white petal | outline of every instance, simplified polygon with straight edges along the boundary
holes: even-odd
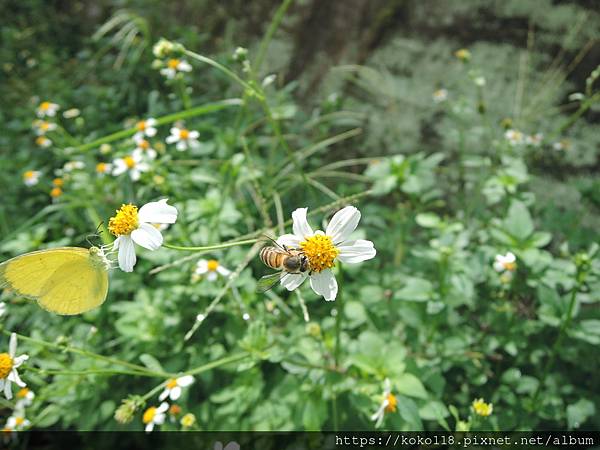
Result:
[[[207,280],[212,282],[216,280],[217,278],[217,273],[213,271],[210,271],[206,277]]]
[[[156,128],[146,128],[145,132],[147,136],[151,137],[155,136],[156,132],[157,132]]]
[[[225,276],[225,277],[230,275],[231,273],[231,271],[221,265],[219,265],[216,270],[220,275]]]
[[[10,337],[9,346],[9,354],[11,358],[11,359],[15,357],[17,346],[17,338],[16,333],[12,333]]]
[[[193,140],[197,140],[199,137],[199,132],[195,130],[193,130],[189,132],[188,139]]]
[[[187,142],[184,140],[180,140],[176,145],[176,149],[179,151],[185,151],[187,148]]]
[[[153,421],[155,424],[161,425],[164,423],[165,419],[165,414],[161,413],[157,413],[154,418]]]
[[[292,291],[299,287],[306,279],[308,275],[305,273],[294,274],[288,273],[281,278],[281,285],[287,289],[288,291]]]
[[[167,402],[164,402],[160,404],[156,411],[157,414],[161,414],[165,412],[169,409],[169,406]]]
[[[154,423],[153,422],[149,422],[146,426],[145,428],[145,432],[149,433],[149,432],[153,431],[154,427]]]
[[[147,131],[150,127],[154,127],[156,124],[156,119],[152,118],[147,118],[145,122],[146,122],[146,129]]]
[[[276,242],[281,246],[285,246],[289,248],[298,248],[300,247],[300,243],[302,240],[301,238],[293,234],[286,234],[279,237]]]
[[[345,241],[356,228],[361,217],[361,215],[358,209],[352,206],[348,206],[335,213],[328,225],[326,231],[326,235],[330,236],[335,244],[339,244]]]
[[[337,256],[339,260],[344,263],[357,263],[374,258],[376,254],[373,242],[366,240],[357,240],[350,242],[346,242],[345,245],[337,246],[341,253]]]
[[[5,382],[4,391],[5,398],[9,400],[12,399],[12,393],[11,382],[7,380]]]
[[[130,172],[130,177],[132,181],[137,181],[140,179],[141,173],[138,169],[131,169]]]
[[[167,144],[172,144],[179,141],[179,137],[174,135],[169,135],[165,140]]]
[[[168,397],[170,393],[170,389],[166,388],[158,397],[159,401],[162,401]]]
[[[175,207],[167,204],[167,199],[163,199],[156,202],[151,202],[146,204],[141,207],[138,213],[138,217],[141,222],[151,223],[172,224],[176,222],[178,213]]]
[[[186,387],[190,385],[194,382],[194,377],[191,375],[186,375],[181,377],[176,380],[178,385],[184,387]]]
[[[13,368],[17,368],[22,365],[22,363],[29,359],[29,356],[25,354],[18,357],[13,358]]]
[[[505,262],[512,263],[513,263],[516,261],[516,257],[515,256],[512,252],[508,252],[505,257]]]
[[[292,213],[293,225],[293,232],[295,236],[301,237],[305,237],[312,236],[314,233],[312,229],[308,223],[306,218],[307,214],[307,208],[298,208]]]
[[[329,268],[318,273],[313,273],[310,277],[310,283],[313,290],[318,294],[324,297],[326,301],[331,301],[335,300],[338,291],[338,287],[337,282],[333,274]]]
[[[181,387],[177,386],[175,386],[175,387],[171,389],[170,395],[170,399],[174,401],[175,401],[180,398],[182,391]]]
[[[208,261],[204,259],[202,259],[198,261],[195,271],[195,273],[201,275],[207,272],[208,270]]]
[[[135,249],[133,241],[130,236],[120,236],[120,241],[118,251],[118,257],[119,267],[125,272],[132,272],[133,268],[136,263],[136,258]]]
[[[140,223],[139,227],[131,233],[131,237],[135,243],[147,249],[152,251],[157,250],[161,246],[163,242],[163,238],[160,232],[154,226],[147,223]]]
[[[504,266],[501,262],[497,261],[495,263],[494,261],[493,267],[495,271],[500,272],[504,271]]]
[[[7,378],[9,380],[15,383],[16,384],[20,387],[25,387],[26,383],[23,382],[19,376],[17,371],[13,368],[9,374]]]

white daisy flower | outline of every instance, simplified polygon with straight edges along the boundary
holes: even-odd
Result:
[[[156,425],[161,425],[164,423],[166,416],[166,412],[169,408],[168,403],[164,402],[159,406],[157,407],[154,406],[150,407],[145,411],[143,415],[142,420],[145,425],[145,431],[148,433],[152,431]]]
[[[28,388],[24,387],[17,392],[15,396],[17,401],[16,400],[15,410],[22,410],[27,407],[31,405],[35,397],[35,393]]]
[[[173,58],[166,61],[166,67],[160,70],[160,73],[166,77],[167,79],[171,79],[175,78],[178,73],[185,72],[191,72],[192,67],[187,61]]]
[[[112,164],[104,162],[100,162],[96,164],[96,173],[101,176],[109,174],[112,172],[113,168]]]
[[[18,413],[17,414],[9,417],[6,423],[6,427],[10,430],[20,431],[28,427],[32,423],[27,419]]]
[[[191,131],[185,128],[173,127],[170,131],[171,135],[166,138],[166,143],[171,144],[176,143],[176,148],[180,151],[184,151],[190,148],[196,148],[200,145],[198,141],[199,132],[194,130]]]
[[[432,97],[434,102],[436,103],[440,103],[445,101],[448,97],[448,92],[446,89],[442,88],[433,92]]]
[[[59,109],[60,108],[58,104],[52,103],[48,101],[41,102],[37,109],[37,116],[41,118],[48,117],[54,117]]]
[[[147,157],[153,161],[157,156],[157,150],[153,149],[149,141],[140,136],[134,137],[134,139],[136,146],[132,154],[138,157]]]
[[[25,171],[23,174],[23,181],[25,185],[30,187],[35,185],[38,184],[41,173],[40,171],[30,170],[29,171]]]
[[[512,272],[516,270],[516,256],[511,252],[507,252],[506,255],[499,254],[495,256],[495,260],[493,266],[494,270],[500,273],[507,271]]]
[[[10,400],[12,397],[12,390],[11,383],[15,383],[20,387],[24,387],[27,385],[19,377],[17,370],[29,357],[28,355],[24,354],[17,357],[15,356],[17,347],[17,337],[15,333],[12,332],[9,343],[9,353],[0,353],[0,391],[3,390],[5,397]]]
[[[518,130],[510,129],[506,131],[504,135],[511,145],[515,146],[523,143],[525,139],[524,134]]]
[[[126,272],[131,272],[136,262],[136,256],[134,243],[152,251],[158,249],[163,243],[162,233],[152,224],[172,224],[176,222],[178,213],[176,208],[167,204],[167,198],[159,201],[147,203],[138,210],[136,206],[131,204],[123,205],[109,221],[108,228],[111,233],[117,237],[113,244],[113,248],[118,251],[118,257],[119,267]]]
[[[182,388],[191,385],[194,381],[194,377],[190,375],[186,375],[175,379],[171,379],[166,382],[165,390],[159,395],[159,400],[162,401],[168,397],[173,401],[179,400],[182,392]]]
[[[377,411],[371,416],[371,420],[375,422],[375,426],[379,427],[382,423],[386,412],[396,412],[397,408],[397,400],[395,396],[391,392],[391,385],[390,380],[386,378],[384,382],[384,390],[381,403]]]
[[[52,141],[47,137],[43,135],[39,135],[35,140],[36,145],[40,146],[41,147],[46,148],[52,145]]]
[[[57,128],[57,124],[53,123],[43,120],[37,120],[33,122],[33,127],[35,134],[39,136],[44,135],[48,132],[53,131]]]
[[[218,275],[223,275],[221,276],[228,277],[231,273],[231,271],[220,264],[217,260],[213,259],[209,260],[204,259],[200,259],[197,264],[194,273],[197,275],[202,275],[206,274],[206,279],[211,282],[216,280]]]
[[[137,153],[121,158],[117,158],[113,160],[113,169],[112,174],[117,176],[127,172],[132,180],[136,181],[140,179],[142,173],[150,170],[150,165],[143,161],[141,154]]]
[[[136,129],[138,130],[134,136],[134,140],[141,139],[145,136],[149,137],[153,137],[157,134],[157,129],[155,128],[156,122],[155,118],[147,118],[149,119],[142,120],[136,123]]]
[[[358,224],[361,215],[358,209],[352,206],[347,206],[334,215],[328,225],[325,232],[318,230],[314,232],[306,220],[307,208],[298,208],[292,213],[293,223],[293,234],[287,234],[280,237],[276,242],[283,246],[302,250],[308,260],[310,271],[297,274],[286,273],[281,279],[281,284],[290,291],[300,286],[308,276],[312,290],[329,301],[335,300],[338,289],[337,282],[331,270],[337,260],[343,263],[357,263],[373,258],[376,254],[373,242],[366,240],[348,240]]]

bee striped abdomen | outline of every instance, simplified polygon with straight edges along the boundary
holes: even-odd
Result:
[[[285,255],[278,249],[274,247],[268,246],[261,249],[259,256],[262,262],[267,266],[274,269],[281,269]]]

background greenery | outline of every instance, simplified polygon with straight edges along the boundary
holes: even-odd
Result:
[[[310,219],[317,225],[352,200],[362,212],[361,233],[376,244],[377,259],[344,269],[340,299],[328,304],[305,287],[297,294],[276,289],[265,295],[255,293],[256,279],[269,272],[247,246],[207,254],[168,250],[142,254],[134,273],[112,272],[109,298],[101,308],[79,317],[57,317],[5,292],[6,309],[1,328],[34,338],[19,343],[31,357],[21,373],[37,397],[26,413],[34,427],[65,429],[142,429],[141,406],[128,424],[117,423],[113,416],[122,400],[136,394],[153,406],[164,377],[151,375],[197,370],[196,381],[177,404],[197,417],[196,430],[235,430],[372,429],[387,377],[398,400],[398,410],[385,416],[386,429],[598,429],[600,316],[598,241],[600,226],[598,68],[600,19],[592,1],[398,1],[376,2],[260,1],[27,1],[1,2],[0,139],[0,250],[3,260],[31,250],[66,245],[87,246],[85,239],[125,201],[140,205],[164,196],[181,211],[178,223],[164,232],[168,243],[186,246],[208,245],[271,231],[274,236],[296,207],[323,208]],[[185,124],[200,131],[201,148],[181,153],[163,143],[170,125],[161,126],[154,142],[160,158],[139,181],[95,174],[95,164],[125,154],[134,147],[130,139],[114,139],[101,153],[98,139],[132,126],[139,118],[163,116],[225,100],[240,99],[215,110],[196,113]],[[194,71],[171,84],[153,66],[152,46],[162,36],[228,67],[252,87],[246,90],[220,70],[186,56]],[[37,105],[45,99],[82,112],[76,118],[59,117],[50,148],[38,147],[31,127]],[[233,282],[192,277],[197,258],[212,257],[240,274]],[[54,200],[49,196],[55,171],[74,159],[87,165],[65,176],[64,194]],[[517,256],[517,271],[508,283],[493,268],[494,256],[511,251]],[[504,137],[508,128],[543,137],[539,144],[512,144]],[[493,403],[493,415],[479,418],[470,407],[477,397]],[[22,184],[23,171],[42,170],[40,182],[31,188]],[[247,47],[250,71],[232,57],[237,46]],[[189,341],[184,336],[211,303],[207,317]],[[14,403],[2,401],[0,415],[9,417]],[[443,87],[449,97],[436,103],[432,94]],[[468,62],[454,56],[461,47],[471,51]],[[181,429],[179,422],[168,420],[162,429]],[[273,73],[276,81],[263,88],[262,80]]]

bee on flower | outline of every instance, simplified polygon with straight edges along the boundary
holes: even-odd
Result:
[[[185,128],[181,127],[173,127],[170,131],[170,135],[166,139],[166,144],[172,144],[176,143],[176,148],[180,151],[184,151],[190,148],[196,148],[200,145],[198,141],[199,132],[194,130],[191,131]]]
[[[476,414],[483,417],[486,417],[491,415],[493,411],[493,404],[491,403],[485,403],[482,397],[478,399],[474,400],[472,404],[472,408],[475,413]]]
[[[150,170],[150,165],[143,161],[141,154],[137,153],[135,154],[129,155],[122,158],[117,158],[113,160],[112,168],[113,166],[112,175],[117,176],[127,172],[132,181],[140,180],[141,174]]]
[[[6,423],[6,427],[10,430],[20,431],[25,429],[31,425],[31,422],[27,419],[21,414],[18,413],[9,417]]]
[[[41,103],[40,104],[37,109],[37,116],[41,118],[48,117],[53,117],[57,114],[56,113],[60,108],[58,104],[49,102],[50,101],[45,101]]]
[[[382,424],[384,417],[386,413],[393,413],[397,411],[397,399],[391,391],[391,385],[390,380],[386,378],[384,382],[384,391],[382,397],[381,403],[377,411],[371,416],[371,420],[375,422],[375,426],[378,427]]]
[[[194,381],[194,377],[190,375],[186,375],[175,379],[170,379],[166,382],[164,391],[159,395],[159,401],[165,400],[168,396],[173,402],[179,399],[182,393],[182,388],[191,385]]]
[[[336,261],[353,264],[361,262],[374,258],[376,254],[373,242],[361,239],[352,240],[351,236],[360,221],[361,215],[358,209],[352,206],[348,206],[335,213],[324,232],[320,230],[314,231],[307,221],[307,208],[298,208],[292,213],[293,225],[293,234],[286,234],[277,238],[277,243],[281,246],[301,251],[303,256],[307,258],[309,270],[298,273],[284,273],[281,278],[281,284],[290,291],[296,289],[308,278],[314,292],[324,297],[327,302],[335,300],[338,290],[337,282],[331,269],[335,266]]]
[[[504,134],[506,140],[513,146],[515,146],[523,143],[525,139],[525,138],[524,134],[520,131],[513,129],[508,129]]]
[[[96,164],[96,169],[95,167],[96,172],[99,176],[103,176],[111,173],[113,169],[112,164],[104,162],[100,162]]]
[[[511,252],[507,252],[506,255],[496,254],[494,263],[493,267],[495,271],[501,274],[501,280],[506,283],[512,279],[513,275],[517,268],[516,260],[516,256]]]
[[[53,131],[57,128],[57,124],[43,120],[35,120],[33,123],[33,128],[36,135],[41,136],[39,135],[44,135],[48,132]]]
[[[41,175],[41,171],[29,170],[23,173],[23,181],[26,186],[30,187],[35,185],[39,183],[39,179]]]
[[[191,72],[192,67],[187,61],[180,59],[175,58],[171,58],[166,61],[166,67],[160,70],[160,73],[168,79],[173,79],[179,74],[185,72]]]
[[[441,103],[447,100],[448,96],[448,92],[445,88],[440,88],[433,92],[432,97],[434,102],[437,103]]]
[[[153,149],[149,141],[139,136],[134,138],[136,146],[132,154],[133,156],[142,157],[147,157],[153,161],[157,156],[157,150]]]
[[[157,129],[155,128],[156,124],[156,120],[153,118],[149,118],[144,120],[138,121],[135,126],[137,130],[136,134],[134,136],[134,140],[141,139],[145,137],[153,137],[157,134]]]
[[[194,273],[197,276],[201,276],[206,275],[206,279],[211,282],[216,280],[219,274],[224,277],[228,277],[231,273],[231,271],[220,264],[218,260],[212,259],[208,260],[204,259],[200,259],[197,263]]]
[[[139,209],[131,204],[123,204],[113,217],[109,219],[108,229],[116,238],[113,244],[113,249],[118,251],[118,257],[119,267],[126,272],[131,272],[136,262],[135,243],[151,251],[157,250],[163,243],[163,236],[153,224],[172,224],[176,222],[178,213],[176,208],[167,204],[167,198],[162,200],[145,204]]]
[[[145,431],[148,433],[154,430],[155,425],[161,425],[164,423],[166,416],[166,412],[168,411],[169,407],[168,403],[164,402],[157,407],[153,406],[150,407],[143,413],[142,420],[145,425]]]
[[[35,395],[33,391],[26,387],[23,387],[15,394],[16,400],[15,410],[22,410],[27,407],[31,405],[35,397]]]
[[[47,148],[51,146],[52,144],[52,140],[47,137],[43,135],[39,135],[35,140],[36,145],[37,145],[43,148]]]
[[[17,348],[17,337],[15,333],[12,332],[9,343],[9,353],[0,353],[0,391],[3,391],[6,398],[10,400],[12,397],[12,391],[11,382],[22,388],[27,385],[21,379],[18,374],[17,368],[21,366],[29,357],[29,356],[25,354],[15,357]]]

